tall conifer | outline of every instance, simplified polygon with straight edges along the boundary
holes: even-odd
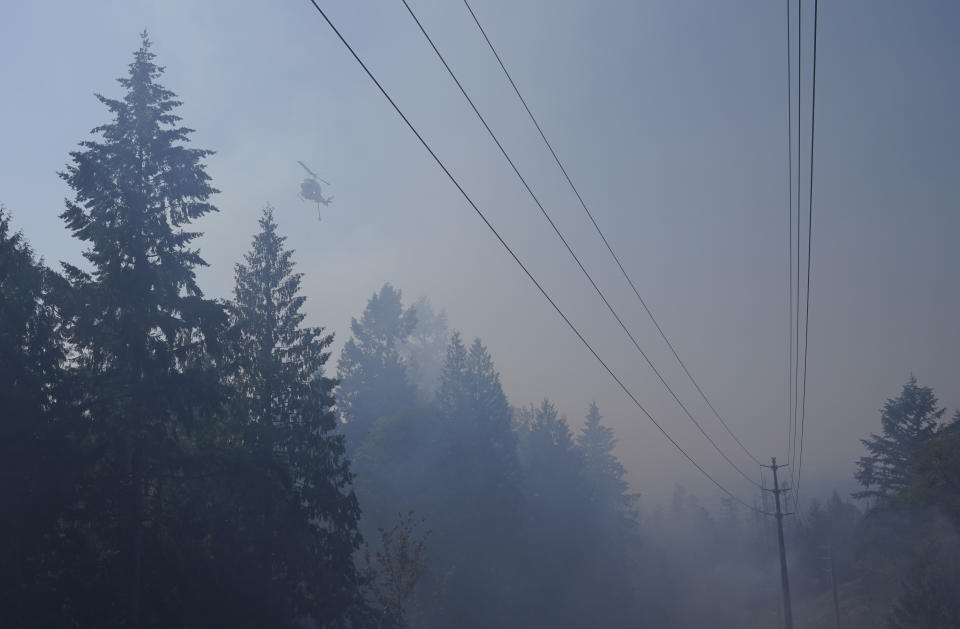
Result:
[[[409,380],[400,347],[415,328],[416,320],[414,311],[403,308],[401,291],[387,283],[371,297],[360,319],[351,319],[352,336],[345,344],[338,363],[338,377],[340,384],[337,393],[338,407],[346,424],[345,430],[352,448],[358,447],[366,437],[374,422],[381,418],[413,406],[417,400],[416,387]]]
[[[195,268],[206,264],[192,244],[200,234],[188,228],[193,221],[216,209],[208,200],[215,193],[202,162],[211,152],[186,147],[191,130],[180,125],[176,95],[157,83],[164,69],[156,64],[145,32],[126,76],[118,80],[125,92],[120,100],[97,95],[113,117],[111,121],[92,130],[96,137],[82,142],[62,176],[75,193],[62,215],[73,235],[85,243],[89,270],[64,265],[75,291],[69,341],[77,351],[74,362],[89,381],[84,402],[93,430],[90,473],[77,524],[90,552],[91,572],[76,600],[89,624],[123,623],[134,628],[152,622],[177,622],[176,607],[168,597],[177,587],[169,542],[179,519],[172,517],[168,502],[177,492],[174,486],[209,411],[219,404],[215,379],[206,375],[204,350],[217,340],[224,318],[222,307],[204,297],[195,280]]]
[[[628,485],[624,478],[627,471],[613,452],[616,442],[612,429],[602,423],[602,417],[596,404],[591,402],[582,430],[577,437],[577,443],[583,455],[584,476],[595,498],[603,508],[627,512],[633,499],[628,492]]]
[[[71,407],[71,396],[65,376],[66,347],[58,305],[63,280],[37,260],[22,234],[11,230],[10,215],[0,204],[0,462],[0,504],[4,505],[4,517],[0,518],[0,626],[51,625],[57,623],[63,558],[56,555],[64,550],[59,543],[59,521],[67,515],[64,505],[72,499],[72,482],[76,469],[75,448],[70,446],[82,432],[83,423]]]
[[[243,263],[237,264],[232,314],[233,366],[229,379],[233,385],[248,450],[260,469],[273,469],[279,480],[267,500],[280,507],[270,509],[251,504],[250,526],[262,526],[259,537],[277,570],[276,585],[294,601],[292,609],[328,627],[341,623],[353,611],[359,591],[359,577],[351,557],[361,542],[357,529],[359,514],[358,501],[348,486],[352,480],[343,437],[337,430],[333,392],[335,381],[323,375],[333,337],[321,328],[303,326],[305,297],[300,294],[302,274],[294,271],[293,251],[285,248],[285,237],[278,235],[272,209],[267,206],[259,222],[260,228]]]
[[[905,488],[909,482],[908,464],[915,448],[935,434],[941,423],[945,408],[938,408],[938,401],[932,389],[918,385],[916,378],[911,375],[898,397],[887,400],[881,412],[881,432],[861,441],[869,453],[857,462],[855,478],[864,489],[854,494],[856,498],[886,499],[896,492]]]

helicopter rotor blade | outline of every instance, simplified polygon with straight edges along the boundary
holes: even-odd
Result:
[[[297,160],[298,163],[311,177],[318,178],[316,174],[300,160]]]
[[[297,160],[299,165],[313,178],[325,184],[326,185],[331,186],[332,184],[321,178],[309,168],[301,161]]]

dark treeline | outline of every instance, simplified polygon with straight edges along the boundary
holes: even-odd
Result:
[[[425,301],[405,310],[399,291],[387,284],[371,298],[361,318],[352,323],[353,337],[346,343],[339,365],[339,393],[356,476],[355,486],[364,506],[363,528],[368,540],[405,522],[410,509],[419,518],[410,538],[425,542],[426,554],[419,564],[422,579],[403,603],[404,615],[420,626],[471,627],[589,626],[634,626],[650,609],[643,606],[637,522],[623,467],[612,452],[615,442],[595,405],[589,408],[583,430],[576,436],[550,401],[513,410],[503,391],[491,356],[479,338],[467,345],[457,332],[447,335],[445,315],[435,315]],[[417,382],[406,372],[435,375]],[[399,560],[393,569],[416,568]],[[432,343],[435,338],[450,338],[446,346]]]
[[[236,265],[232,300],[209,300],[196,283],[195,270],[204,264],[191,224],[216,209],[209,200],[216,191],[202,164],[209,151],[187,148],[190,131],[179,123],[176,96],[157,83],[161,73],[145,35],[116,100],[98,95],[112,117],[75,151],[61,176],[73,190],[61,218],[84,247],[83,266],[46,267],[0,207],[0,505],[0,627],[43,627],[717,627],[771,626],[777,622],[779,591],[773,522],[728,500],[712,512],[679,486],[668,506],[640,505],[614,452],[615,438],[595,403],[578,411],[577,431],[549,400],[511,404],[503,391],[493,358],[480,339],[465,340],[425,298],[408,305],[390,283],[378,290],[353,322],[334,374],[328,363],[333,334],[304,324],[302,281],[270,207],[265,208],[247,254]],[[881,431],[864,442],[868,454],[857,463],[861,508],[838,496],[811,502],[787,530],[799,627],[831,623],[830,586],[838,582],[846,626],[960,627],[958,527],[960,523],[960,412],[948,423],[932,391],[912,380],[882,408]]]
[[[19,234],[11,234],[7,214],[0,215],[0,329],[4,518],[0,626],[281,626],[306,617],[331,626],[360,620],[362,575],[353,562],[359,543],[359,509],[333,407],[333,380],[322,376],[332,337],[302,324],[300,282],[267,210],[248,256],[236,268],[235,299],[227,304],[207,299],[195,282],[195,269],[203,264],[190,223],[215,209],[207,200],[215,191],[201,163],[208,152],[185,147],[190,130],[179,125],[176,96],[156,83],[160,73],[145,37],[122,83],[121,100],[98,96],[113,118],[95,130],[96,139],[82,142],[62,176],[75,193],[61,217],[84,246],[85,266],[64,265],[60,275],[38,263]]]

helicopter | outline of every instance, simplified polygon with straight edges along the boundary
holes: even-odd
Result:
[[[308,173],[309,177],[305,178],[301,183],[299,196],[301,200],[308,201],[313,201],[317,203],[318,215],[318,220],[322,220],[320,205],[328,207],[334,196],[323,197],[321,183],[329,186],[333,185],[322,179],[301,161],[298,159],[298,164]]]

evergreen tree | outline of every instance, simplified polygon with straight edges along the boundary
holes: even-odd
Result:
[[[856,480],[864,489],[853,496],[857,498],[871,498],[884,500],[906,487],[909,481],[908,472],[908,462],[915,447],[935,434],[945,410],[937,407],[938,401],[931,388],[919,386],[913,375],[904,386],[899,397],[887,400],[881,412],[882,432],[862,441],[869,453],[857,461]]]
[[[546,531],[558,528],[563,531],[583,525],[585,516],[590,510],[590,492],[584,477],[584,460],[581,451],[577,448],[566,420],[549,400],[544,399],[539,406],[532,409],[532,419],[522,452],[523,470],[527,515],[533,522],[533,530]]]
[[[583,455],[575,446],[573,436],[565,418],[560,415],[557,409],[548,399],[544,399],[534,412],[533,420],[530,426],[530,443],[528,457],[528,467],[535,468],[547,477],[552,476],[551,472],[562,470],[570,482],[565,485],[575,484],[573,479],[583,477]]]
[[[58,542],[59,521],[68,515],[64,506],[73,500],[71,479],[76,475],[76,452],[70,443],[82,435],[82,427],[71,405],[72,396],[63,367],[67,355],[58,305],[63,290],[62,279],[34,258],[31,248],[20,233],[11,231],[9,213],[0,205],[0,409],[0,459],[4,468],[0,476],[0,504],[4,504],[4,517],[0,519],[0,626],[33,626],[53,624],[60,619],[58,612],[62,601],[58,591],[64,563]]]
[[[465,627],[514,626],[517,590],[508,580],[520,521],[519,469],[509,406],[490,354],[478,338],[467,350],[459,333],[455,332],[448,347],[437,397],[441,428],[438,442],[444,455],[438,466],[435,491],[442,509],[430,518],[434,535],[431,547],[448,562],[449,577],[446,582],[446,622]]]
[[[492,485],[503,491],[513,491],[519,480],[519,470],[516,454],[516,437],[512,430],[511,410],[489,352],[479,339],[475,339],[468,351],[463,344],[459,332],[454,332],[448,348],[438,393],[438,403],[441,413],[447,417],[455,434],[454,445],[461,463],[474,465],[474,473],[465,479]]]
[[[955,593],[960,580],[960,545],[956,534],[960,523],[960,499],[957,489],[960,478],[960,411],[949,424],[942,427],[931,437],[912,449],[908,465],[909,484],[889,500],[886,512],[873,513],[874,518],[892,519],[898,515],[903,525],[892,529],[883,546],[875,545],[878,553],[889,564],[896,550],[901,570],[897,577],[899,592],[888,621],[891,628],[924,627],[937,628],[960,626],[960,604]],[[890,542],[894,534],[900,539]]]
[[[909,508],[933,508],[941,514],[949,518],[960,531],[960,478],[960,411],[957,411],[949,424],[943,427],[932,437],[915,448],[908,464],[908,468],[910,481],[908,487],[897,496],[896,503]]]
[[[338,363],[339,388],[337,392],[338,405],[344,421],[350,447],[355,448],[360,445],[377,419],[414,405],[416,401],[416,390],[409,380],[399,347],[410,335],[416,324],[415,314],[410,310],[403,310],[401,292],[387,283],[371,297],[360,319],[351,319],[352,336],[345,344]]]
[[[524,509],[523,570],[527,584],[526,598],[532,602],[526,609],[528,623],[564,627],[586,626],[596,622],[599,626],[615,626],[606,622],[606,613],[594,605],[595,584],[589,581],[606,580],[603,573],[594,571],[593,561],[603,541],[595,525],[597,508],[584,477],[584,460],[565,419],[553,404],[545,399],[537,406],[529,409],[528,433],[524,438],[521,453],[524,493]],[[609,564],[604,569],[609,571],[615,568]]]
[[[578,449],[582,455],[583,477],[591,500],[586,509],[589,515],[586,527],[589,533],[582,542],[587,546],[580,589],[590,600],[597,616],[606,627],[631,626],[656,614],[656,607],[650,608],[649,603],[653,602],[649,583],[640,583],[643,573],[637,569],[641,546],[637,523],[636,495],[629,492],[625,468],[613,452],[616,441],[612,429],[602,423],[602,417],[596,404],[591,402],[583,427],[577,438]]]
[[[468,354],[467,349],[463,342],[460,332],[455,330],[452,335],[446,350],[446,357],[443,364],[437,395],[438,406],[444,411],[453,415],[457,414],[458,410],[467,405],[469,398],[467,394],[468,388]]]
[[[179,125],[176,96],[157,82],[164,69],[155,64],[146,33],[125,77],[118,80],[126,92],[120,100],[97,96],[114,118],[93,130],[98,138],[81,142],[62,176],[75,193],[62,215],[73,235],[89,245],[84,252],[91,271],[64,265],[75,292],[69,342],[77,351],[73,361],[86,381],[84,405],[93,432],[90,455],[97,461],[89,467],[74,533],[84,540],[89,566],[81,591],[74,594],[81,624],[110,625],[176,624],[184,622],[182,599],[178,594],[176,555],[169,546],[173,528],[181,523],[169,507],[188,454],[196,451],[196,437],[203,421],[219,404],[215,374],[205,367],[204,352],[215,344],[225,318],[221,307],[203,296],[195,280],[195,267],[206,264],[191,244],[201,234],[187,229],[191,222],[216,209],[208,201],[215,192],[201,162],[211,152],[186,147],[190,130]]]
[[[946,629],[960,626],[960,601],[955,594],[960,578],[960,556],[954,540],[951,548],[945,549],[934,543],[929,544],[921,550],[908,569],[900,594],[895,601],[888,619],[888,628],[893,629]]]
[[[612,429],[601,423],[602,417],[596,404],[591,403],[582,429],[577,438],[577,444],[582,452],[584,476],[598,504],[613,511],[630,516],[633,497],[628,493],[629,487],[625,479],[626,470],[613,452],[616,442]]]
[[[281,504],[278,509],[268,509],[261,503],[243,504],[252,527],[258,522],[256,541],[273,557],[274,587],[279,589],[278,598],[291,597],[294,605],[265,620],[276,626],[285,610],[289,623],[304,613],[323,626],[341,625],[356,603],[360,584],[351,556],[359,547],[357,500],[348,487],[352,479],[345,453],[344,437],[336,432],[333,391],[335,381],[323,375],[333,337],[321,328],[303,326],[305,297],[300,294],[302,274],[294,272],[293,251],[284,247],[285,237],[279,236],[271,207],[266,207],[259,222],[260,228],[243,263],[237,265],[232,315],[234,343],[229,381],[236,393],[246,448],[259,469],[274,470],[281,482],[273,484],[273,494],[263,499]],[[264,519],[263,512],[278,514],[275,520]],[[269,562],[262,577],[270,579]]]

